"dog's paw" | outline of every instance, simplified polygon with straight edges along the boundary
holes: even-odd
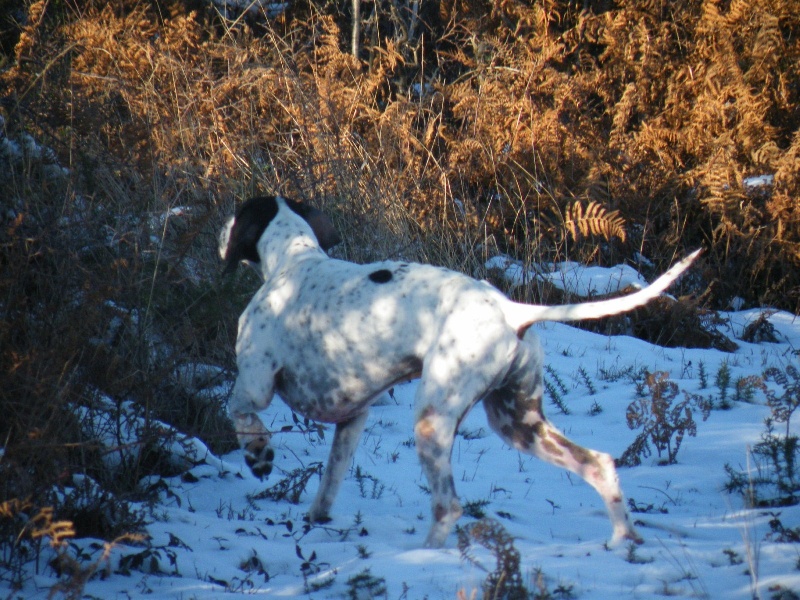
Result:
[[[644,544],[644,539],[632,525],[626,525],[625,527],[615,531],[611,539],[608,544],[609,547],[614,548],[622,546],[623,543],[632,543],[636,545]]]
[[[312,504],[305,518],[308,523],[318,523],[322,524],[330,522],[332,520],[330,516],[330,503],[323,500],[325,499],[318,496]]]
[[[260,479],[268,477],[272,470],[274,458],[274,451],[270,445],[268,439],[260,437],[248,443],[245,447],[245,461],[253,474]]]
[[[303,520],[310,524],[325,524],[331,522],[332,518],[327,514],[313,515],[310,512],[304,516]]]

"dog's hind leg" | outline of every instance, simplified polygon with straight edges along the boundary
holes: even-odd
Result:
[[[456,493],[451,464],[451,453],[458,424],[485,392],[486,382],[479,379],[460,376],[466,372],[480,372],[473,366],[451,373],[452,381],[458,383],[458,389],[448,385],[440,385],[431,381],[435,378],[424,371],[417,391],[415,425],[414,429],[417,452],[425,476],[430,487],[433,520],[425,543],[425,547],[440,548],[463,512]]]
[[[526,340],[520,342],[517,356],[505,381],[500,388],[491,392],[483,401],[490,425],[511,447],[578,474],[600,494],[607,509],[613,528],[612,544],[626,539],[639,543],[643,540],[636,531],[629,517],[613,459],[610,455],[582,447],[571,441],[545,418],[542,409],[542,357],[538,342]]]
[[[368,410],[348,420],[336,424],[334,437],[327,465],[323,474],[319,489],[310,509],[308,517],[310,522],[324,522],[329,520],[329,513],[343,479],[349,467],[356,449],[368,415]]]
[[[415,438],[419,459],[431,491],[433,521],[425,542],[426,547],[441,547],[463,511],[456,494],[451,465],[451,455],[455,434],[462,419],[507,370],[509,356],[517,342],[516,336],[510,334],[501,316],[492,311],[490,304],[475,311],[475,299],[466,296],[461,298],[464,310],[453,310],[441,328],[436,342],[425,357],[422,373],[415,400]],[[481,333],[465,335],[464,331]]]

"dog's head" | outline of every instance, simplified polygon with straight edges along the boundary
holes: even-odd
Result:
[[[240,262],[247,261],[257,265],[260,261],[257,245],[262,236],[281,208],[278,199],[272,195],[252,198],[243,203],[234,216],[226,223],[220,235],[219,253],[226,264],[224,273],[234,272]],[[321,248],[326,251],[342,241],[329,218],[323,212],[309,206],[283,198],[279,198],[289,209],[304,219],[311,228]]]

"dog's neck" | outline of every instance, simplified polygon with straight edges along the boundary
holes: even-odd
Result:
[[[266,282],[270,277],[284,268],[286,264],[311,259],[328,259],[327,255],[319,245],[311,228],[301,217],[292,214],[285,214],[289,209],[284,208],[275,220],[274,225],[278,225],[277,220],[282,220],[279,227],[269,226],[258,242],[257,249],[261,259],[260,270],[263,278]]]

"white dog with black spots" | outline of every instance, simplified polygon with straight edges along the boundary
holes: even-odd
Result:
[[[609,300],[561,306],[530,305],[513,302],[489,284],[440,267],[391,261],[362,265],[330,258],[325,252],[341,241],[330,221],[320,210],[279,197],[254,197],[243,204],[222,232],[220,249],[229,272],[244,260],[261,272],[264,282],[240,318],[236,348],[238,371],[229,409],[248,466],[258,478],[270,474],[274,455],[268,431],[256,413],[268,407],[276,392],[295,412],[317,421],[335,424],[335,433],[328,462],[308,516],[311,521],[326,521],[342,481],[350,465],[371,404],[385,391],[400,382],[420,378],[415,400],[415,440],[419,459],[431,489],[433,521],[425,542],[427,547],[441,547],[462,513],[452,476],[451,451],[458,425],[475,404],[482,402],[491,428],[510,446],[576,473],[597,490],[605,503],[613,528],[612,543],[624,540],[642,542],[628,515],[612,456],[573,444],[543,415],[543,355],[538,339],[529,328],[535,322],[592,319],[625,312],[642,305],[663,292],[690,265],[700,251],[692,253],[649,286],[633,294]]]

